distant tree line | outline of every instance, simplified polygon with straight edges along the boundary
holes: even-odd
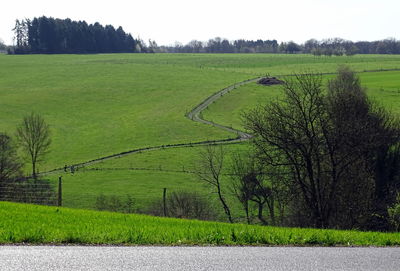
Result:
[[[205,41],[193,40],[186,44],[177,42],[173,45],[167,46],[160,46],[153,40],[149,40],[147,46],[142,40],[133,38],[131,34],[125,32],[121,26],[116,29],[111,25],[104,26],[98,23],[90,24],[84,21],[73,21],[69,19],[57,19],[50,17],[43,16],[38,18],[17,20],[13,30],[14,34],[15,46],[7,46],[0,42],[0,52],[8,49],[9,53],[23,54],[36,53],[131,53],[135,52],[154,53],[285,53],[290,54],[301,53],[312,54],[316,56],[335,56],[361,54],[400,54],[400,41],[393,38],[375,41],[361,41],[355,42],[339,38],[334,38],[319,40],[313,39],[307,40],[303,45],[292,41],[278,43],[276,39],[268,40],[250,40],[240,39],[232,41],[218,37]]]
[[[369,41],[364,41],[354,42],[338,38],[332,39],[327,39],[320,41],[313,39],[306,41],[301,50],[305,53],[310,53],[317,56],[324,55],[330,56],[335,55],[339,56],[342,55],[367,54],[400,54],[400,42],[395,39],[388,39],[377,41],[367,42]]]
[[[260,39],[255,41],[251,40],[245,40],[243,39],[231,41],[217,37],[206,42],[195,40],[191,41],[185,45],[177,43],[173,46],[159,46],[154,42],[150,42],[149,47],[152,51],[156,52],[175,53],[279,53],[279,45],[277,40],[262,40]]]
[[[15,47],[10,49],[11,53],[22,54],[39,53],[128,53],[141,52],[142,48],[141,41],[133,38],[131,34],[125,32],[121,26],[116,29],[111,25],[104,26],[98,23],[90,24],[84,21],[73,21],[70,19],[58,19],[43,16],[38,18],[30,19],[17,20],[14,29],[15,37]]]
[[[193,40],[186,44],[177,43],[172,46],[157,46],[156,42],[150,40],[148,49],[152,52],[177,53],[286,53],[290,54],[299,53],[303,53],[312,54],[316,56],[334,56],[361,54],[400,54],[400,42],[395,39],[388,39],[377,41],[364,41],[354,42],[338,38],[320,40],[310,39],[303,44],[299,44],[292,41],[278,43],[278,40],[246,40],[242,39],[231,41],[217,37],[206,42]]]

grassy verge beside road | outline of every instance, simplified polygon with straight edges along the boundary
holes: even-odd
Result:
[[[231,224],[190,220],[154,217],[142,215],[103,212],[31,205],[0,202],[0,244],[22,243],[35,244],[88,244],[131,245],[284,245],[307,246],[311,245],[326,246],[400,246],[400,233],[387,233],[329,230],[250,226],[242,224]]]

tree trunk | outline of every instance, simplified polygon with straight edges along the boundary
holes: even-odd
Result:
[[[263,225],[267,225],[268,223],[263,217],[263,204],[259,203],[258,204],[258,218],[262,223]]]
[[[227,216],[230,223],[234,223],[233,222],[230,210],[223,197],[221,191],[219,184],[218,187],[218,195],[221,202],[223,206],[225,213]]]
[[[37,176],[36,175],[36,162],[34,161],[32,161],[32,176],[35,180]]]
[[[247,199],[245,203],[244,202],[244,207],[246,215],[247,224],[250,224],[249,211],[249,205]]]

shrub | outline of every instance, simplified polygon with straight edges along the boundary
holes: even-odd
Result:
[[[177,191],[172,193],[167,197],[166,202],[166,209],[168,218],[169,217],[205,220],[212,220],[216,218],[216,214],[210,204],[208,200],[201,195],[195,192],[183,191]],[[153,215],[160,216],[164,216],[164,206],[162,200],[158,200],[151,203],[146,213]]]
[[[400,231],[400,193],[398,193],[396,203],[392,206],[388,208],[389,221],[394,231]]]

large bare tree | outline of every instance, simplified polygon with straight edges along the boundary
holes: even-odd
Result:
[[[42,116],[36,113],[32,112],[31,114],[24,117],[22,122],[17,128],[16,136],[21,147],[25,151],[29,158],[32,165],[32,175],[35,179],[37,175],[37,164],[42,161],[47,153],[48,153],[51,142],[49,125],[47,124]]]
[[[324,91],[321,75],[303,74],[288,78],[284,88],[284,98],[259,107],[246,113],[244,117],[246,128],[255,135],[253,142],[258,152],[258,156],[268,167],[285,168],[291,175],[290,189],[295,200],[295,207],[299,210],[305,210],[305,217],[311,217],[310,226],[323,227],[339,226],[349,228],[359,225],[370,213],[374,183],[373,174],[374,154],[394,138],[397,132],[382,110],[376,108],[368,99],[355,73],[346,68],[340,68],[337,76],[328,83],[328,94]]]

